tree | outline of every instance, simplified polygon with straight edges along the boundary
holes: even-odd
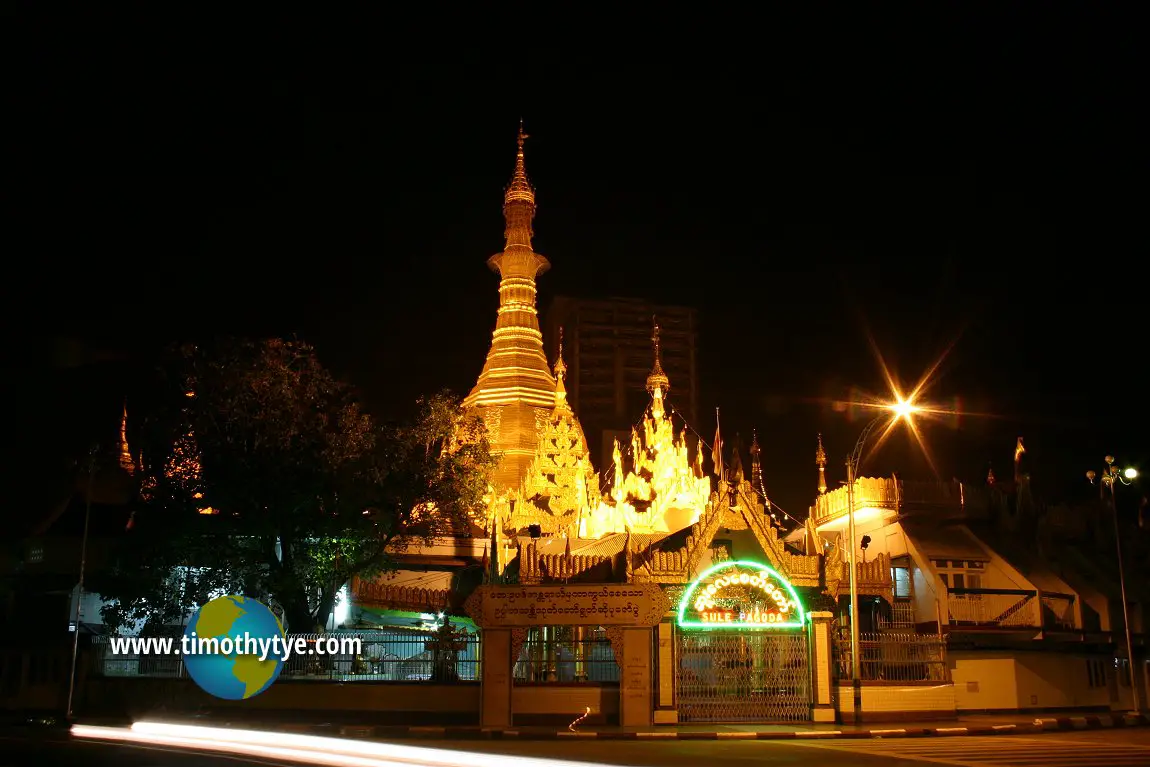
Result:
[[[445,534],[470,534],[482,510],[494,464],[481,420],[462,411],[457,400],[447,392],[420,401],[417,417],[407,424],[378,424],[361,409],[348,388],[334,379],[306,344],[279,340],[227,340],[208,345],[180,347],[162,366],[160,402],[143,428],[144,477],[137,521],[116,565],[96,590],[113,602],[105,611],[105,622],[117,629],[144,619],[156,626],[172,622],[219,592],[243,593],[279,604],[292,631],[312,631],[332,612],[340,587],[354,575],[369,577],[394,565],[394,556],[411,540]]]

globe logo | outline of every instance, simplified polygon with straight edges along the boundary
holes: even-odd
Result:
[[[220,699],[239,700],[251,698],[263,692],[276,680],[282,668],[282,653],[285,643],[283,628],[276,616],[263,603],[241,596],[221,596],[201,606],[192,617],[185,630],[183,642],[183,661],[189,676],[206,692]]]

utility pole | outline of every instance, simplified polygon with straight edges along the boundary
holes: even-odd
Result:
[[[88,459],[88,475],[87,490],[85,500],[85,511],[83,532],[81,546],[80,564],[75,607],[72,624],[73,634],[71,665],[66,711],[66,718],[70,721],[73,717],[73,710],[80,629],[80,622],[84,592],[84,584],[86,564],[86,551],[89,534],[91,503],[97,455],[99,448],[97,444],[90,449]]]

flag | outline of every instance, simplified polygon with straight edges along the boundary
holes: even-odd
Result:
[[[134,523],[135,511],[132,511],[129,516],[128,520],[126,524],[125,531],[130,531],[134,527]]]
[[[1016,447],[1014,454],[1014,480],[1017,484],[1022,481],[1023,474],[1021,468],[1022,457],[1026,452],[1022,437],[1018,437]]]
[[[716,408],[716,430],[712,448],[712,459],[716,476],[721,480],[723,476],[723,464],[722,443],[719,419],[719,408]]]

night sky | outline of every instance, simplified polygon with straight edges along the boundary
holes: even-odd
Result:
[[[632,73],[606,58],[576,66],[554,51],[524,54],[534,64],[523,74],[506,46],[487,52],[485,69],[430,60],[417,67],[350,54],[332,39],[311,48],[283,35],[246,41],[242,55],[197,45],[88,38],[80,26],[52,32],[44,19],[12,93],[4,176],[8,264],[3,297],[14,383],[33,406],[19,409],[33,464],[87,413],[112,420],[150,352],[165,341],[215,334],[296,335],[314,343],[326,364],[355,385],[382,416],[402,416],[420,394],[446,387],[465,394],[481,369],[495,319],[497,279],[484,264],[502,245],[502,191],[511,174],[518,119],[527,121],[527,170],[538,194],[535,247],[553,263],[539,283],[542,308],[553,295],[634,296],[701,310],[700,433],[710,440],[719,405],[726,439],[759,430],[768,489],[783,509],[802,518],[815,488],[815,434],[823,432],[834,479],[861,426],[828,404],[857,390],[886,392],[869,338],[908,389],[949,348],[927,400],[961,404],[967,416],[924,428],[939,478],[981,481],[989,464],[1008,477],[1015,437],[1025,436],[1032,468],[1053,497],[1074,486],[1109,452],[1150,469],[1145,390],[1145,187],[1144,56],[1135,46],[1134,23],[1086,5],[1021,15],[915,20],[839,19],[794,35],[776,26],[728,63],[692,47],[646,55]],[[931,478],[932,470],[902,434],[870,458],[864,472]],[[64,368],[71,389],[47,383]]]

